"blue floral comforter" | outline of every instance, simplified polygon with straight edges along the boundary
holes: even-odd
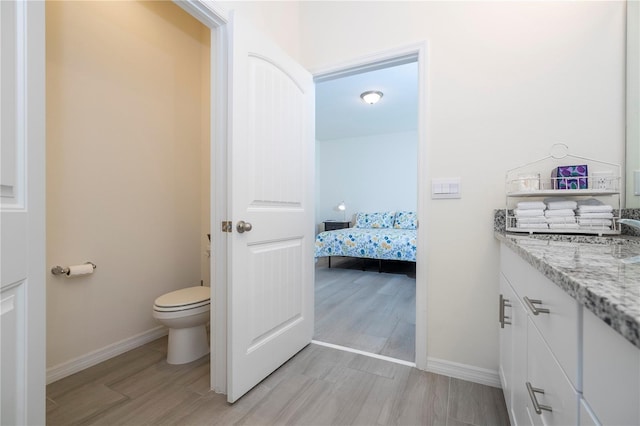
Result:
[[[346,228],[337,230],[322,232],[316,236],[315,249],[315,257],[338,256],[356,257],[389,260],[416,261],[417,235],[416,229],[406,229],[384,228],[380,229],[368,228]]]

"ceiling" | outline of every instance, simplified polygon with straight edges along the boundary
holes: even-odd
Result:
[[[316,83],[316,140],[327,140],[368,136],[379,134],[412,131],[417,130],[418,82],[418,62],[405,64]],[[369,90],[383,91],[383,98],[377,103],[371,106],[360,99],[360,94]]]

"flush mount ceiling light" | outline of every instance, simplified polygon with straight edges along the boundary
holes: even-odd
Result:
[[[378,102],[382,97],[383,93],[379,91],[365,91],[367,92],[363,92],[360,96],[363,101],[369,104],[374,104]]]

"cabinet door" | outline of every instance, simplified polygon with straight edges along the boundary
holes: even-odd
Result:
[[[512,404],[509,408],[512,422],[515,426],[532,425],[527,408],[528,394],[526,389],[527,373],[528,352],[527,329],[527,315],[524,307],[514,293],[512,293],[511,321],[512,333]]]
[[[583,349],[583,390],[584,398],[588,403],[599,420],[606,425],[640,425],[640,349],[634,346],[628,341],[591,312],[584,308],[583,319],[584,328]]]
[[[500,273],[500,294],[499,303],[503,303],[500,309],[502,319],[499,331],[499,372],[504,395],[507,408],[510,410],[512,399],[512,371],[513,344],[512,340],[513,320],[512,305],[516,298],[508,282],[502,273]]]
[[[539,332],[529,319],[527,332],[528,342],[528,365],[527,369],[528,383],[539,392],[530,392],[525,383],[524,387],[528,397],[527,406],[535,425],[578,425],[578,395]],[[534,398],[540,406],[547,406],[552,411],[542,410],[537,413],[535,409]]]

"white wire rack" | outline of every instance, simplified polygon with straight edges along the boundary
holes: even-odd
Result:
[[[506,204],[505,202],[506,232],[530,233],[586,234],[607,235],[620,234],[620,214],[621,166],[618,164],[600,161],[581,156],[568,154],[568,147],[564,144],[554,144],[549,156],[511,169],[506,172]],[[576,228],[561,228],[544,224],[539,225],[518,223],[513,211],[519,201],[543,201],[553,197],[580,200],[596,198],[605,204],[611,205],[613,209],[613,217],[609,226],[607,222],[587,226],[583,224]],[[553,171],[565,166],[579,166],[581,176],[559,176]]]

